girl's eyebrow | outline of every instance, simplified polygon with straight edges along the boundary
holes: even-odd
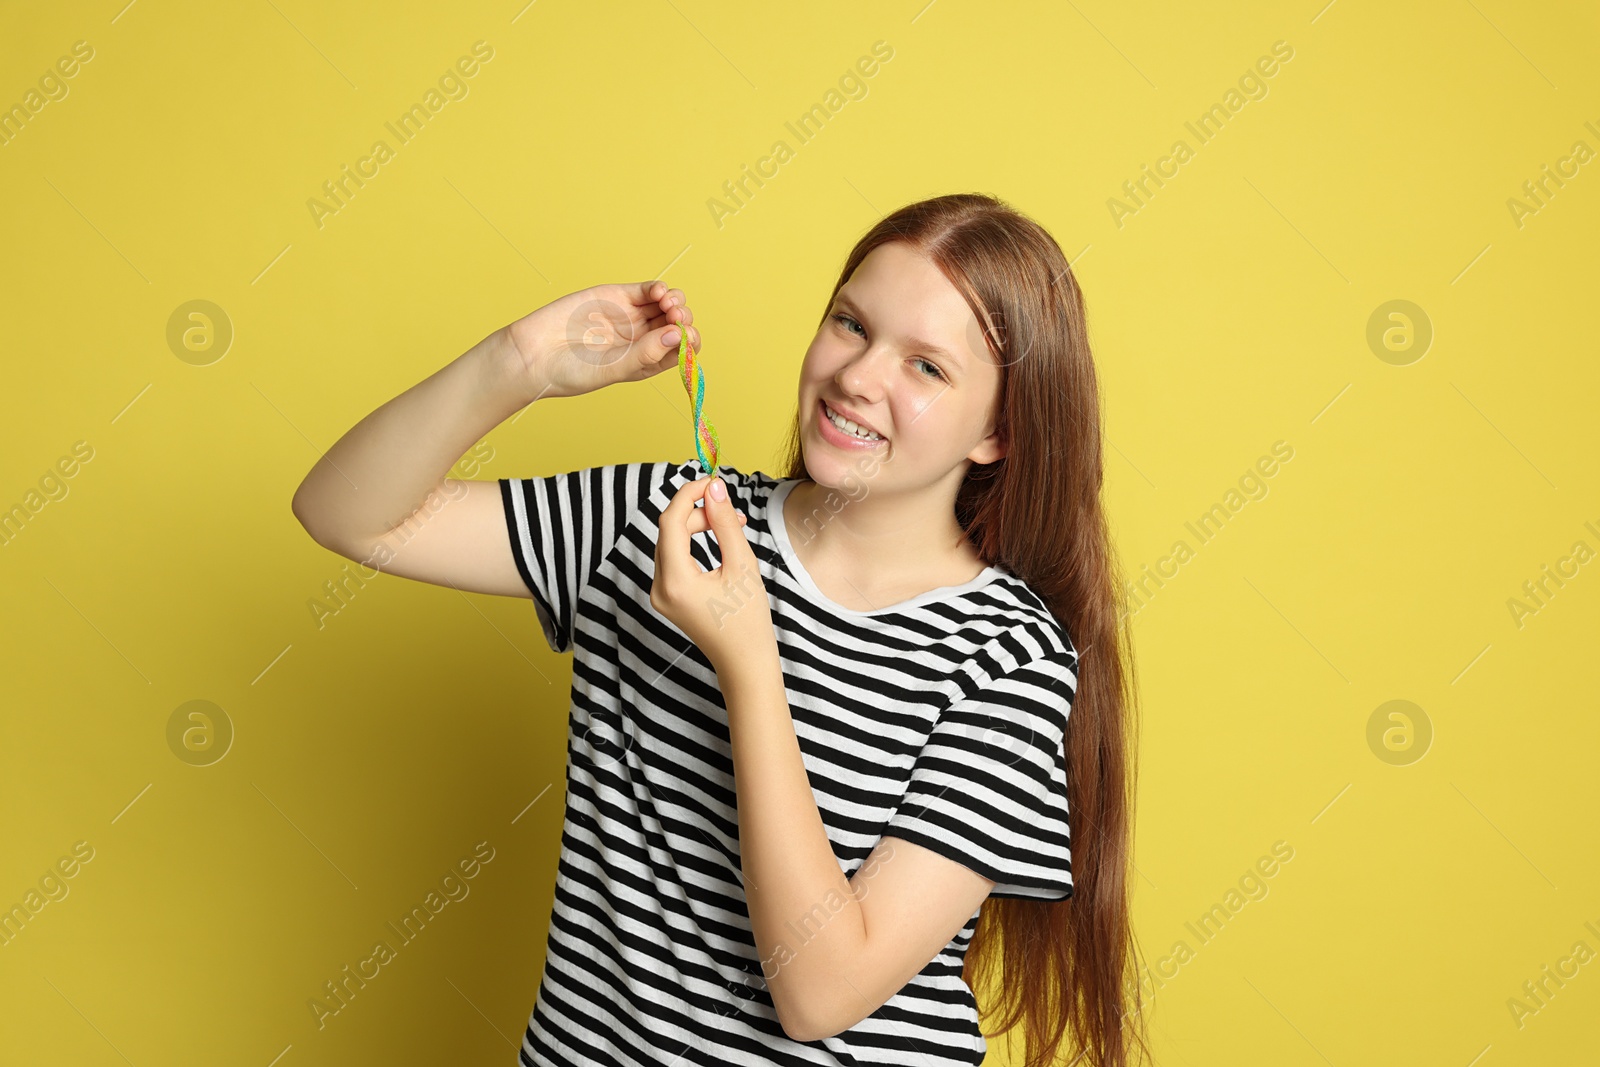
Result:
[[[943,347],[915,338],[903,338],[903,343],[910,347],[916,348],[944,358],[959,367],[963,365],[963,360]],[[849,309],[859,317],[863,317],[861,310],[850,298],[841,291],[835,299],[839,305]]]

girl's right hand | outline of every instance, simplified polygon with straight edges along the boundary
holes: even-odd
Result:
[[[598,285],[569,294],[529,314],[505,327],[517,378],[527,385],[530,398],[582,395],[615,383],[643,380],[676,365],[680,327],[688,329],[690,350],[700,351],[700,338],[682,291],[655,280],[638,283]]]

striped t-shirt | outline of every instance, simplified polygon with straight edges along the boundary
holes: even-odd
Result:
[[[980,912],[910,981],[872,1014],[836,1036],[803,1043],[784,1035],[763,977],[743,891],[728,717],[714,669],[690,639],[649,604],[660,515],[677,490],[701,474],[695,461],[602,465],[541,478],[500,480],[512,550],[550,648],[574,653],[566,765],[566,805],[545,965],[518,1059],[526,1065],[741,1064],[980,1064],[987,1048],[961,967]],[[825,598],[797,558],[781,505],[798,480],[718,468],[740,512],[766,588],[796,735],[828,839],[846,877],[852,876],[884,835],[929,848],[995,881],[994,895],[1059,901],[1072,894],[1063,734],[1076,684],[1077,651],[1046,606],[1014,573],[992,565],[966,584],[942,587],[876,611],[850,610]],[[692,535],[691,554],[708,571],[722,562],[713,533]],[[832,515],[822,511],[789,519],[810,538]]]

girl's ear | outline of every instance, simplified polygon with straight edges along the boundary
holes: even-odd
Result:
[[[1008,447],[999,430],[987,437],[967,456],[974,464],[981,465],[995,462],[1007,455]]]

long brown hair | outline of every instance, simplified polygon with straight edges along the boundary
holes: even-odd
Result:
[[[1134,1043],[1148,1054],[1128,893],[1137,730],[1131,632],[1101,499],[1103,474],[1100,402],[1080,288],[1060,247],[1044,228],[994,196],[955,193],[910,204],[883,218],[854,245],[823,311],[824,323],[838,292],[873,248],[895,240],[928,257],[966,298],[1001,375],[997,426],[1008,453],[994,463],[970,466],[956,497],[956,518],[980,556],[1025,580],[1065,629],[1079,653],[1078,674],[1065,744],[1073,886],[1069,900],[1047,901],[992,897],[983,903],[962,975],[975,992],[1000,968],[999,1028],[985,1037],[1005,1036],[1021,1020],[1028,1067],[1055,1063],[1070,1032],[1069,1053],[1095,1067],[1126,1067]],[[779,466],[785,478],[809,478],[799,444],[799,404]]]

